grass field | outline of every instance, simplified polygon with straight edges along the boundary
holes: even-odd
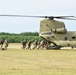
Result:
[[[7,50],[0,50],[0,75],[76,75],[76,52],[75,48],[74,50],[69,49],[71,50],[65,50],[67,49],[61,50],[23,50],[21,49],[21,45],[19,44],[10,44]]]

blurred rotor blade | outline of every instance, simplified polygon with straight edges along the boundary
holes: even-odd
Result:
[[[76,20],[75,18],[71,18],[61,17],[56,17],[57,19],[61,19],[72,20]]]
[[[66,17],[69,18],[76,18],[75,16],[44,16],[47,18],[61,18],[65,17],[66,19]]]
[[[53,16],[35,16],[23,15],[6,15],[0,14],[0,16],[5,16],[16,17],[34,17],[45,18],[52,18],[50,17],[56,18],[67,17],[75,17],[73,16],[55,16],[57,17]]]
[[[0,13],[0,16],[4,16],[11,17],[34,17],[41,18],[45,18],[45,16],[34,16],[22,15],[1,15]]]
[[[76,17],[74,16],[45,16],[45,18],[54,19],[54,18],[61,19],[73,20],[76,20]]]
[[[55,16],[58,17],[75,17],[73,16]]]
[[[74,16],[72,17],[76,18],[76,16]]]
[[[74,16],[35,16],[23,15],[6,15],[0,14],[0,16],[4,16],[11,17],[29,17],[42,18],[48,18],[52,20],[55,18],[59,19],[63,19],[72,20],[76,20],[76,17]]]

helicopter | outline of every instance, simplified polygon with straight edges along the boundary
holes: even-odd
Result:
[[[67,30],[65,25],[64,22],[56,20],[54,19],[61,19],[72,20],[76,20],[76,17],[74,16],[35,16],[21,15],[0,15],[1,16],[17,17],[31,17],[40,18],[44,18],[44,19],[40,21],[40,29],[39,36],[43,38],[45,40],[47,40],[45,41],[50,43],[50,45],[45,49],[59,49],[63,47],[69,47],[73,48],[76,47],[76,31],[69,31]]]

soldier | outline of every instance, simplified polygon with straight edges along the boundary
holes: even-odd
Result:
[[[28,44],[28,49],[31,49],[31,45],[32,41],[29,41]]]
[[[44,46],[44,41],[43,39],[40,43],[40,46],[43,50]]]
[[[37,49],[40,49],[41,45],[40,42],[41,44],[41,40],[38,40],[37,45]]]
[[[1,47],[0,45],[0,50],[4,49],[3,48],[3,41],[4,40],[0,39],[0,43]]]
[[[5,48],[3,49],[7,49],[8,45],[8,39],[6,38],[4,42],[4,46]]]
[[[3,40],[1,39],[0,38],[0,42],[1,48],[0,49],[2,49],[3,44]]]
[[[46,45],[46,41],[45,40],[41,40],[40,43],[39,48],[44,49]]]
[[[27,41],[23,39],[22,42],[22,48],[25,49]]]
[[[33,42],[34,48],[33,49],[37,48],[38,42],[38,40],[35,40],[34,44]]]
[[[26,44],[26,48],[24,49],[28,50],[26,49],[31,49],[31,45],[32,41],[30,41]]]

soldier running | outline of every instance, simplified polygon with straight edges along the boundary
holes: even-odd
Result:
[[[4,49],[7,49],[8,45],[8,39],[6,38],[4,42]]]
[[[22,48],[25,49],[27,41],[23,39],[22,42]]]
[[[31,49],[31,45],[32,41],[29,41],[28,44],[28,49]]]
[[[33,50],[34,49],[36,49],[38,44],[38,40],[35,40],[33,44],[34,46]]]
[[[3,41],[4,40],[0,39],[0,46],[1,44],[0,50],[4,49],[3,48]]]

